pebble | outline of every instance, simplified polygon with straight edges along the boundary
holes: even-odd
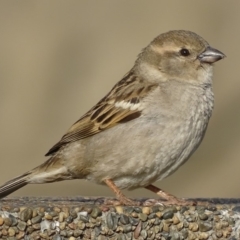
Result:
[[[207,239],[211,240],[224,239],[235,239],[230,237],[235,230],[235,226],[240,220],[238,216],[239,211],[235,206],[235,211],[229,211],[229,207],[220,206],[211,206],[207,207],[203,206],[177,207],[154,206],[134,207],[116,206],[82,205],[58,207],[50,205],[46,207],[18,207],[1,209],[3,205],[0,205],[0,239],[23,239],[27,237],[34,240],[49,239],[59,240],[66,239],[81,239],[85,240],[90,239],[102,240],[106,239],[113,240],[122,240],[135,239],[142,240],[147,239],[151,240],[160,239],[178,240],[185,239]],[[11,211],[5,209],[12,209]]]
[[[204,232],[208,231],[212,229],[212,224],[210,223],[204,222],[200,222],[199,225],[199,231]]]
[[[208,210],[213,212],[217,210],[217,208],[215,206],[211,205],[210,204],[207,208]]]
[[[12,223],[11,227],[12,226],[16,226],[18,223],[18,221],[16,217],[10,214],[9,217],[11,219]]]
[[[139,207],[134,207],[134,211],[137,213],[141,213],[142,211],[143,210]]]
[[[2,234],[3,236],[7,236],[8,234],[8,232],[6,228],[3,228],[2,230]]]
[[[65,237],[66,235],[67,237],[67,231],[66,230],[62,230],[61,232],[60,230],[60,235]]]
[[[35,223],[37,224],[33,224],[32,227],[36,230],[40,229],[41,227],[40,223]]]
[[[199,234],[199,239],[203,239],[204,240],[209,238],[209,234],[205,232]]]
[[[228,227],[229,225],[230,224],[226,221],[223,221],[222,224],[223,227]]]
[[[31,220],[32,224],[40,223],[42,220],[42,216],[38,216],[40,215],[33,217]]]
[[[15,236],[16,232],[15,231],[11,226],[8,230],[8,234],[10,237]]]
[[[62,240],[61,236],[59,234],[55,234],[53,237],[53,240]]]
[[[152,212],[156,212],[154,213],[159,212],[160,209],[158,205],[154,206],[151,207]]]
[[[31,227],[29,227],[25,230],[27,234],[30,234],[34,232],[34,228],[30,226]]]
[[[144,238],[142,239],[147,239],[148,235],[146,230],[142,230],[140,233],[140,235]]]
[[[122,214],[123,214],[124,211],[122,206],[116,206],[115,208],[117,213]]]
[[[75,223],[71,223],[67,225],[69,226],[68,227],[71,229],[75,230],[77,226]]]
[[[89,222],[89,216],[88,215],[84,216],[86,215],[80,215],[80,220],[84,222],[85,223]]]
[[[73,231],[72,230],[68,230],[67,233],[67,237],[71,237],[73,235]]]
[[[189,223],[189,227],[188,225],[189,230],[193,231],[194,232],[198,231],[199,227],[197,223]]]
[[[140,219],[144,222],[147,220],[148,216],[146,214],[142,213],[140,213],[139,216]]]
[[[176,232],[172,232],[171,235],[171,240],[181,240],[181,237],[180,233]]]
[[[184,225],[183,222],[179,222],[179,224],[177,224],[177,229],[179,230],[183,229]]]
[[[109,229],[114,230],[117,228],[117,222],[118,220],[115,213],[113,211],[111,214],[111,212],[107,214],[106,219],[106,223]]]
[[[59,224],[59,228],[62,230],[64,230],[66,227],[66,222],[62,222]]]
[[[66,219],[67,224],[68,223],[72,223],[73,219],[73,217],[72,216],[68,216]]]
[[[82,230],[75,230],[73,233],[74,237],[78,237],[82,234]]]
[[[138,225],[139,221],[140,220],[135,218],[129,217],[129,219],[130,223],[134,226]]]
[[[5,217],[4,222],[6,226],[11,226],[12,225],[12,221],[11,218],[6,218]]]
[[[78,225],[79,229],[84,230],[86,226],[87,225],[83,222],[78,222]]]
[[[92,211],[92,207],[88,206],[87,205],[84,209],[84,211],[86,211],[89,215]]]
[[[125,225],[128,224],[129,224],[130,221],[128,216],[124,214],[123,213],[120,217],[120,222]]]
[[[127,235],[120,233],[117,238],[116,240],[127,240],[126,236]]]
[[[38,212],[36,208],[34,209],[33,210],[32,216],[33,218],[36,217],[38,214]]]
[[[204,221],[208,219],[208,215],[203,213],[204,214],[199,214],[199,218]]]
[[[46,239],[48,239],[48,237],[47,233],[40,232],[39,234],[41,238]]]
[[[148,215],[151,213],[151,208],[149,207],[143,207],[142,209],[142,213]]]
[[[53,218],[53,216],[49,214],[46,214],[45,217],[46,220],[52,220]]]
[[[188,238],[188,234],[190,232],[186,229],[183,229],[181,232],[183,239],[187,239]]]
[[[24,231],[26,228],[27,224],[25,222],[21,221],[20,220],[17,226],[17,227],[20,231]]]
[[[19,216],[21,220],[26,222],[28,220],[32,218],[33,210],[30,208],[26,208],[20,212]]]
[[[163,224],[163,231],[165,232],[169,232],[169,227],[170,225],[165,222]]]
[[[8,237],[8,240],[16,240],[16,237]]]
[[[30,219],[26,222],[27,224],[27,226],[31,226],[32,224],[31,220]]]
[[[219,238],[221,238],[223,236],[223,232],[221,230],[217,230],[216,232],[216,236]]]
[[[4,222],[4,220],[1,216],[0,218],[0,226],[2,226]]]
[[[169,219],[173,217],[174,213],[172,210],[167,210],[167,212],[166,210],[162,216],[162,218],[166,220],[167,219]]]
[[[139,221],[142,223],[142,229],[146,229],[148,226],[148,221],[144,222]]]
[[[156,218],[156,214],[155,213],[151,213],[148,215],[148,219],[155,219]]]
[[[157,217],[154,221],[154,225],[159,225],[160,223],[160,219],[158,218]]]
[[[174,226],[175,225],[177,224],[180,223],[180,221],[178,217],[174,214],[173,218],[172,218]]]
[[[132,230],[132,226],[130,225],[127,225],[123,226],[123,232],[126,233],[130,232]]]
[[[63,222],[65,218],[65,213],[64,212],[60,212],[59,215],[59,219],[58,217],[59,222]]]
[[[24,237],[25,233],[21,231],[16,235],[16,239],[22,239]]]
[[[142,225],[140,221],[134,231],[134,238],[137,239],[139,238],[140,233],[142,229]]]
[[[102,214],[101,210],[97,207],[94,207],[91,213],[91,217],[95,219],[100,216],[102,215]]]
[[[137,218],[138,218],[139,214],[135,212],[132,212],[131,215],[132,217]]]

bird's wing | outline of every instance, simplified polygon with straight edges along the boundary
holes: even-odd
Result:
[[[47,156],[51,155],[58,151],[65,144],[83,139],[115,126],[115,125],[130,121],[141,116],[142,109],[141,106],[142,99],[144,99],[149,93],[155,89],[159,85],[152,83],[147,83],[135,76],[131,71],[125,75],[123,79],[115,85],[108,95],[101,100],[89,111],[76,122],[68,131],[57,144],[56,144],[50,149],[46,155]]]

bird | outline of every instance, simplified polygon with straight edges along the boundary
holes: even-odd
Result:
[[[213,72],[213,64],[226,56],[222,52],[210,46],[207,41],[192,31],[184,30],[172,30],[159,35],[151,41],[149,45],[141,51],[130,71],[125,74],[121,80],[115,84],[108,94],[104,97],[76,122],[68,130],[59,141],[45,154],[49,158],[40,165],[0,186],[0,198],[3,198],[20,188],[28,184],[37,184],[48,183],[65,180],[84,179],[97,184],[108,186],[115,194],[120,204],[125,205],[133,205],[137,203],[122,193],[123,189],[145,188],[165,199],[166,204],[176,204],[183,205],[188,204],[188,200],[178,198],[153,185],[154,182],[162,180],[173,173],[188,160],[201,143],[206,131],[214,105],[214,96],[212,88]]]

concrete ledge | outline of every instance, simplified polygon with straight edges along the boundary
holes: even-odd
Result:
[[[105,198],[87,198],[83,197],[67,198],[40,198],[24,197],[22,198],[7,198],[0,200],[0,239],[7,239],[11,240],[22,239],[52,239],[57,240],[68,239],[72,240],[77,239],[91,239],[102,240],[107,239],[111,240],[144,239],[179,240],[184,239],[222,239],[228,239],[235,240],[240,239],[240,199],[192,199],[195,200],[201,200],[207,204],[203,206],[166,206],[162,205],[148,206],[134,206],[130,207],[122,206],[104,205]],[[143,202],[147,199],[136,199],[138,201]]]

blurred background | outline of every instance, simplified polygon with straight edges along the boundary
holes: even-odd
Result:
[[[204,141],[189,161],[174,174],[156,185],[171,193],[180,197],[240,197],[240,90],[239,67],[240,45],[240,1],[227,1],[219,0],[207,1],[131,0],[115,1],[111,0],[97,1],[72,0],[66,1],[61,0],[43,1],[24,0],[18,1],[5,0],[0,2],[0,168],[0,184],[40,164],[47,159],[43,155],[60,139],[67,129],[109,91],[112,86],[132,67],[138,53],[157,35],[169,30],[182,29],[194,31],[203,37],[214,47],[225,53],[228,57],[216,64],[214,77],[215,109]],[[39,185],[29,185],[14,193],[15,196],[74,196],[78,195],[93,196],[114,196],[107,187],[101,186],[82,180]],[[144,189],[124,193],[132,197],[157,197]]]

